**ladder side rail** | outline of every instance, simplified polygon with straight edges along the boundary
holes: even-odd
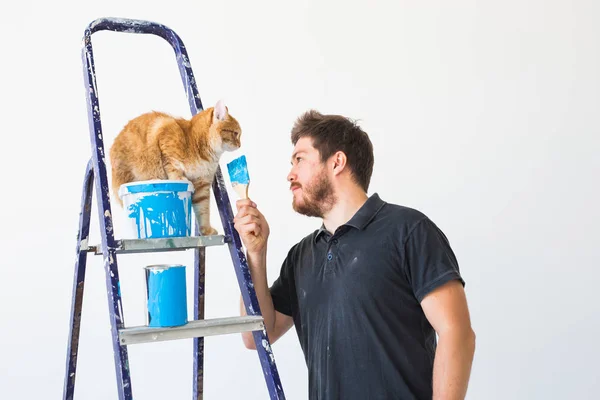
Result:
[[[205,247],[202,247],[194,249],[194,320],[200,320],[204,319],[205,289]],[[193,382],[192,395],[194,400],[203,400],[204,354],[204,337],[193,337]],[[195,235],[199,235],[199,230],[197,226]]]
[[[93,172],[92,161],[90,160],[87,165],[84,179],[81,202],[81,208],[79,218],[79,226],[77,238],[76,251],[77,259],[76,259],[72,293],[69,334],[63,392],[63,400],[69,400],[73,399],[74,393],[77,359],[84,288],[85,275],[87,258],[87,244],[89,235],[94,173]]]
[[[233,214],[229,199],[220,169],[219,167],[212,187],[215,194],[226,236],[232,239],[228,243],[231,257],[234,264],[236,275],[246,310],[247,315],[261,315],[260,308],[245,255],[239,235],[233,224]],[[261,330],[253,331],[253,336],[267,386],[271,399],[277,399],[281,400],[285,398],[274,356],[265,327]]]
[[[92,149],[92,158],[94,167],[97,204],[102,243],[102,251],[106,278],[107,296],[113,344],[114,358],[119,400],[132,400],[132,394],[127,347],[119,343],[118,331],[125,326],[123,315],[119,276],[117,263],[116,246],[114,235],[110,202],[110,195],[106,167],[104,145],[102,135],[99,101],[97,91],[91,36],[92,30],[86,29],[84,36],[84,41],[82,49],[82,60],[88,112],[89,131]]]

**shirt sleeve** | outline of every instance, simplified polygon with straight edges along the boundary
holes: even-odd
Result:
[[[291,249],[281,267],[279,277],[274,282],[270,288],[270,292],[275,310],[285,315],[292,316],[292,305],[293,303],[292,298],[294,281],[293,274],[292,250]]]
[[[436,288],[452,280],[458,280],[464,287],[465,283],[460,274],[457,260],[444,233],[428,218],[419,221],[410,234],[405,244],[406,264],[406,273],[416,298],[420,303],[426,295]]]

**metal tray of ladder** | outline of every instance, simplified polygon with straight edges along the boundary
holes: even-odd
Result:
[[[220,168],[218,168],[212,187],[224,230],[224,235],[200,236],[197,228],[194,236],[164,239],[115,239],[113,226],[101,123],[91,37],[93,33],[103,30],[141,34],[154,34],[164,39],[173,47],[192,116],[203,109],[186,49],[182,41],[176,33],[164,25],[148,21],[117,18],[101,18],[90,23],[84,31],[82,57],[92,155],[85,171],[76,249],[77,259],[75,266],[63,399],[74,399],[74,392],[86,264],[88,254],[102,255],[104,261],[113,347],[119,400],[131,400],[132,394],[127,347],[132,344],[192,338],[194,359],[193,399],[203,399],[203,337],[208,336],[252,331],[270,399],[285,399],[274,357],[263,321],[240,238],[233,224],[233,213]],[[171,328],[127,327],[123,318],[117,261],[117,254],[172,251],[194,249],[194,319],[185,325]],[[204,295],[205,247],[227,244],[247,312],[246,316],[204,320]],[[95,188],[101,237],[101,244],[88,245],[92,200],[93,188]]]

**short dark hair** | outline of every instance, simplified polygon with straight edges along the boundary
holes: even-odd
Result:
[[[326,115],[314,110],[310,110],[299,116],[291,130],[291,141],[294,146],[300,138],[309,137],[313,139],[313,145],[320,153],[322,162],[326,161],[331,155],[338,151],[345,153],[348,165],[356,182],[367,192],[369,186],[374,164],[373,146],[367,134],[353,121],[346,117],[339,115]]]

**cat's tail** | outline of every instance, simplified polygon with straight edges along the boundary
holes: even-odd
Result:
[[[120,207],[123,208],[123,203],[119,196],[118,192],[121,186],[122,185],[133,181],[134,177],[130,168],[129,164],[123,154],[119,151],[119,147],[114,147],[117,145],[116,140],[110,150],[111,174],[111,180],[112,196]]]
[[[124,163],[114,163],[112,167],[112,196],[120,207],[123,207],[123,202],[119,196],[118,192],[121,186],[122,185],[133,181],[133,176],[129,170],[129,169],[125,167]]]
[[[115,174],[113,171],[112,188],[112,197],[120,207],[123,207],[123,203],[118,193],[119,188],[122,184],[115,180]]]

